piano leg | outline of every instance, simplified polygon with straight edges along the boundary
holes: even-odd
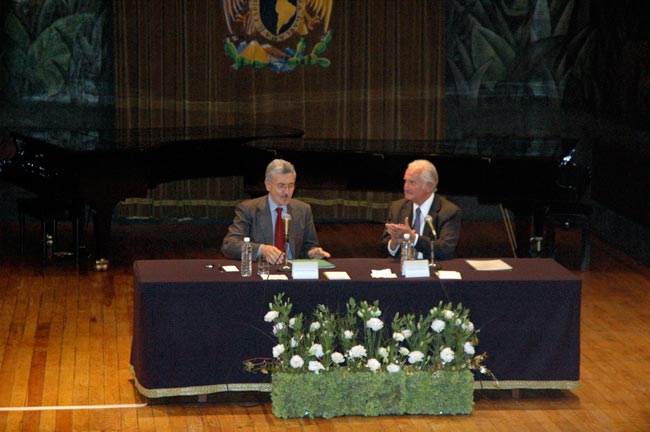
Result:
[[[95,211],[93,218],[94,226],[95,248],[96,252],[95,257],[95,270],[100,271],[107,271],[109,264],[110,250],[112,217],[115,204],[104,204],[93,207]]]
[[[539,235],[537,232],[535,209],[528,205],[508,204],[507,208],[512,211],[514,218],[514,234],[516,246],[516,257],[530,257],[532,251],[531,246],[535,241],[535,237]]]

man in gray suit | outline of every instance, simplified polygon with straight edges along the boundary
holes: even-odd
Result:
[[[268,194],[258,198],[243,201],[236,206],[234,219],[222,243],[221,249],[225,256],[240,259],[241,249],[244,237],[249,237],[255,256],[264,255],[270,263],[279,264],[284,262],[285,252],[289,259],[310,258],[327,258],[331,255],[319,246],[310,204],[291,198],[295,189],[296,173],[293,164],[281,159],[275,159],[267,166],[264,183]],[[283,242],[282,228],[276,235],[276,228],[288,222],[289,247],[286,251]]]
[[[381,240],[382,248],[393,256],[398,254],[405,233],[409,233],[419,258],[429,258],[431,254],[430,250],[431,240],[434,239],[434,255],[436,259],[449,259],[454,257],[454,253],[460,237],[461,219],[461,212],[458,206],[436,193],[438,181],[438,174],[434,165],[427,160],[415,160],[408,165],[404,177],[404,198],[391,203],[384,233]],[[426,215],[430,216],[435,233],[433,233],[426,222]]]

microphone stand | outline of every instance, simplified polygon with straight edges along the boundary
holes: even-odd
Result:
[[[288,262],[289,242],[289,223],[292,217],[287,213],[283,214],[284,224],[284,228],[285,228],[284,232],[285,248],[284,247],[285,252],[285,256],[284,263],[277,271],[284,272],[291,272],[291,267]]]
[[[430,250],[431,254],[430,258],[429,267],[435,271],[442,269],[442,267],[439,263],[435,262],[434,248],[434,244],[435,238],[432,237],[431,241],[430,242]]]
[[[436,237],[436,231],[433,226],[432,216],[428,215],[425,217],[425,221],[428,225],[431,231],[430,252],[430,258],[429,267],[435,271],[442,269],[442,266],[438,263],[435,262],[434,244]]]

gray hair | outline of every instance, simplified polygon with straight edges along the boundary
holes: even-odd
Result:
[[[280,174],[294,174],[296,177],[296,172],[293,164],[285,160],[281,159],[275,159],[269,163],[266,169],[265,176],[265,180],[271,183],[274,176]]]
[[[420,160],[415,160],[409,163],[408,168],[420,168],[421,172],[420,173],[421,178],[426,182],[431,182],[433,185],[433,192],[437,191],[437,186],[439,179],[438,173],[436,168],[430,161],[423,159],[418,159]]]

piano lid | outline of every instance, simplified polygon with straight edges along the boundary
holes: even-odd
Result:
[[[52,145],[71,151],[86,152],[105,152],[142,151],[158,149],[173,144],[183,143],[225,145],[233,143],[241,143],[256,139],[301,137],[304,132],[295,128],[276,125],[226,125],[218,126],[172,128],[116,129],[76,129],[54,128],[15,128],[10,131],[15,134],[40,140]]]
[[[575,146],[576,140],[557,137],[486,136],[459,140],[446,140],[442,141],[426,140],[376,140],[354,139],[317,139],[313,138],[289,139],[263,139],[250,142],[244,145],[260,150],[320,153],[363,154],[404,156],[417,155],[424,158],[436,156],[489,159],[540,159],[559,160],[566,156]]]

